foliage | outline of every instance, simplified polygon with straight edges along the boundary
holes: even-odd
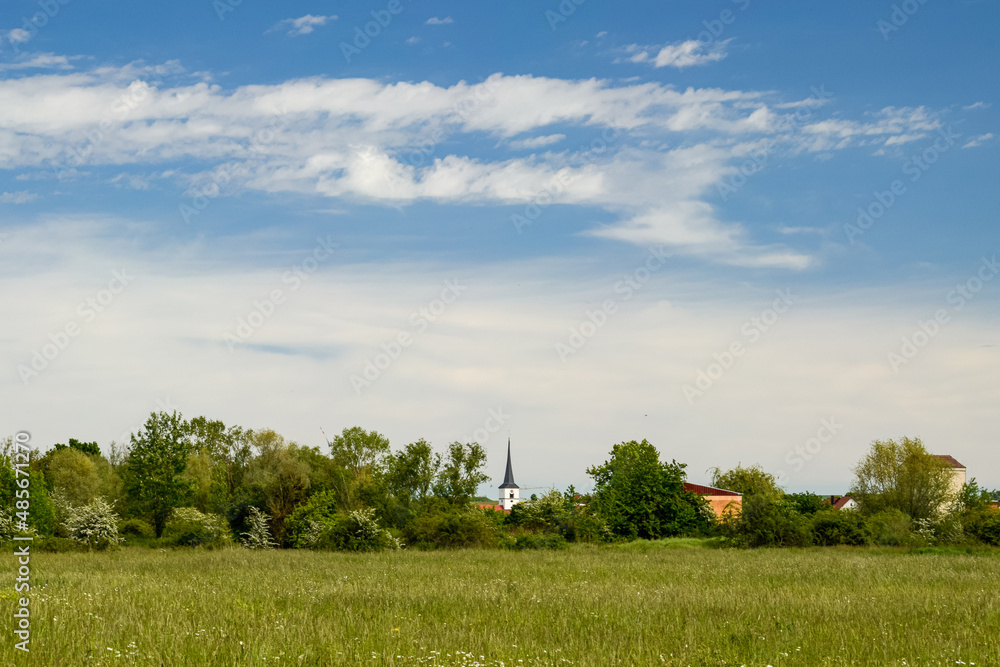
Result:
[[[119,544],[121,540],[118,529],[118,516],[109,504],[105,502],[103,498],[98,497],[88,504],[69,508],[65,523],[68,537],[82,544],[87,544],[88,550],[102,549]]]
[[[124,520],[119,523],[118,530],[119,535],[124,536],[133,536],[143,538],[155,538],[155,529],[148,523],[140,519],[132,518]]]
[[[64,496],[71,505],[76,506],[89,504],[99,495],[101,482],[96,465],[90,457],[78,449],[65,447],[54,452],[48,464],[48,477],[51,482],[53,491],[57,491]]]
[[[863,517],[859,512],[838,510],[827,508],[812,514],[812,530],[815,543],[821,546],[852,545],[858,546],[867,544],[872,539]]]
[[[809,492],[799,493],[785,494],[784,497],[795,506],[796,511],[804,515],[813,515],[828,508],[828,504],[824,502],[823,497]]]
[[[257,507],[250,507],[249,530],[242,535],[241,543],[245,548],[252,549],[273,549],[277,544],[273,539],[271,535],[266,516]]]
[[[131,445],[125,465],[125,489],[138,514],[150,519],[159,537],[163,534],[167,521],[175,507],[188,497],[191,486],[190,479],[183,477],[191,449],[186,427],[179,413],[169,414],[163,412],[151,414],[140,432],[131,435]]]
[[[807,518],[799,513],[792,502],[766,492],[744,496],[741,511],[728,510],[724,513],[720,525],[724,535],[736,546],[742,548],[777,547],[796,547],[809,545],[812,540],[810,523]]]
[[[878,512],[867,517],[866,523],[871,533],[873,544],[884,546],[906,546],[919,543],[912,530],[913,522],[909,516],[897,508],[890,508]]]
[[[379,551],[399,548],[400,544],[388,531],[379,526],[373,509],[368,508],[339,514],[317,520],[308,518],[306,528],[298,535],[297,546],[314,549],[365,552]]]
[[[869,453],[854,468],[855,480],[849,493],[858,503],[861,511],[867,515],[873,515],[887,510],[896,509],[912,519],[933,519],[950,500],[950,489],[952,478],[952,470],[944,460],[928,453],[919,438],[904,437],[898,442],[891,440],[873,440]]]
[[[430,444],[422,439],[407,445],[403,450],[387,457],[385,477],[397,500],[406,507],[410,507],[413,503],[421,501],[429,496],[441,465],[441,455],[433,451]]]
[[[429,498],[426,502],[422,502],[412,521],[403,528],[403,535],[407,543],[422,549],[478,547],[496,547],[500,544],[501,530],[497,522],[486,513],[467,505],[457,506],[438,498]]]
[[[9,437],[0,442],[0,507],[13,508],[15,523],[19,523],[23,517],[17,515],[27,506],[27,526],[43,536],[53,535],[56,525],[55,511],[47,489],[43,475],[40,471],[28,468],[22,468],[28,475],[17,475],[12,467],[13,455],[13,439]],[[20,485],[27,479],[27,488]],[[20,507],[16,503],[23,503]]]
[[[293,443],[288,443],[279,435],[270,429],[255,433],[253,444],[258,453],[251,462],[245,477],[245,485],[253,491],[253,495],[262,500],[270,517],[270,522],[272,533],[279,544],[286,544],[285,535],[285,524],[288,518],[307,497],[310,484],[310,467],[296,455],[297,446]]]
[[[510,547],[515,550],[546,549],[569,549],[569,544],[563,536],[559,534],[543,534],[528,533],[517,535]]]
[[[705,502],[699,496],[683,490],[684,464],[660,462],[657,450],[647,440],[640,442],[632,441],[614,445],[610,459],[601,465],[588,468],[587,474],[593,477],[595,486],[591,504],[596,515],[603,520],[612,534],[625,539],[653,539],[691,533],[707,529],[708,521],[699,509]]]
[[[594,542],[608,538],[606,525],[579,503],[575,493],[572,488],[564,494],[556,490],[551,490],[536,500],[515,504],[507,518],[506,524],[535,532],[554,533],[571,542]]]
[[[466,505],[475,494],[480,484],[491,478],[483,472],[487,459],[485,449],[477,443],[463,444],[456,441],[449,445],[447,453],[441,461],[434,487],[434,493],[455,505]]]
[[[780,497],[782,493],[774,476],[766,472],[758,465],[746,467],[739,464],[734,468],[725,472],[716,467],[711,470],[711,486],[737,492],[747,496],[759,494],[765,494],[775,497]]]
[[[229,529],[222,517],[212,514],[205,514],[193,507],[180,507],[173,510],[164,530],[163,537],[171,544],[175,546],[196,546],[217,547],[230,542],[231,536]]]

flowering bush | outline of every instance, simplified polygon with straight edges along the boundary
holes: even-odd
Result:
[[[103,549],[120,543],[121,539],[118,533],[118,516],[102,498],[98,497],[91,503],[77,507],[66,506],[65,527],[69,538],[81,543],[87,544],[88,549]]]
[[[250,549],[272,549],[277,545],[273,539],[268,525],[266,516],[258,508],[251,506],[249,510],[248,522],[250,530],[244,533],[241,542],[244,547]]]

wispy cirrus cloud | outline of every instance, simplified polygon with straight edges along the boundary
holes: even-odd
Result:
[[[337,19],[338,15],[314,15],[308,14],[301,17],[284,19],[270,28],[267,32],[284,32],[290,36],[299,36],[312,33],[316,28],[324,25],[329,22]]]
[[[18,191],[14,192],[4,192],[0,193],[0,204],[23,204],[30,203],[37,200],[40,197],[36,194],[25,191]]]
[[[453,19],[449,16],[443,17],[445,18],[433,17],[429,18],[425,23],[425,25],[443,25],[450,24],[454,23]]]
[[[994,133],[984,133],[986,134],[981,134],[974,137],[961,147],[964,148],[972,148],[977,147],[988,141],[994,139]]]

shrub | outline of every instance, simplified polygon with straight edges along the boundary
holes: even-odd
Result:
[[[0,509],[0,542],[10,541],[16,534],[15,524],[11,510],[7,509]]]
[[[305,502],[297,507],[290,515],[285,525],[285,538],[288,545],[298,548],[316,548],[316,542],[320,535],[326,528],[330,528],[336,521],[338,514],[335,496],[332,491],[327,490],[314,494]]]
[[[213,547],[220,546],[229,542],[231,538],[230,532],[222,517],[214,514],[205,514],[194,508],[186,507],[184,508],[175,508],[167,522],[164,531],[164,536],[170,544],[177,546],[200,546]]]
[[[737,512],[729,510],[722,516],[720,528],[736,547],[747,548],[791,546],[808,546],[812,540],[810,522],[796,511],[793,504],[782,498],[763,493],[744,496],[741,511]]]
[[[502,532],[495,522],[483,512],[470,507],[452,506],[439,502],[431,501],[423,505],[414,518],[404,529],[403,533],[408,543],[423,549],[477,547],[495,547],[500,544]]]
[[[56,553],[61,553],[77,551],[84,551],[84,546],[79,542],[73,539],[57,537],[44,537],[35,541],[32,548],[43,552]]]
[[[148,522],[136,518],[133,518],[122,521],[119,525],[118,530],[120,536],[132,536],[144,538],[155,538],[155,530]]]
[[[912,520],[899,509],[893,508],[874,514],[867,519],[867,525],[872,537],[872,543],[883,546],[909,546],[918,545],[919,539],[912,533]]]
[[[1000,546],[1000,512],[992,511],[987,510],[973,515],[966,521],[966,528],[970,534],[983,543],[995,546]]]
[[[308,519],[305,529],[300,531],[297,541],[297,545],[304,548],[367,552],[399,548],[400,544],[388,531],[380,527],[375,517],[375,509],[366,508],[344,514],[322,517],[318,520]]]
[[[250,507],[249,526],[249,530],[242,535],[241,543],[245,548],[252,549],[272,549],[277,546],[271,535],[266,515],[255,507]]]
[[[538,534],[528,533],[516,536],[514,542],[510,547],[515,550],[538,549],[567,549],[569,545],[565,538],[561,535],[557,534]]]
[[[870,542],[871,536],[862,517],[857,511],[825,509],[814,514],[812,521],[812,529],[815,543],[822,546],[851,545],[864,545]]]
[[[92,502],[86,505],[68,508],[65,524],[68,537],[88,546],[88,549],[102,549],[121,543],[118,531],[118,516],[102,498],[98,497]]]

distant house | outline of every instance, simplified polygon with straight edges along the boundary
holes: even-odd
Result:
[[[832,495],[828,498],[824,498],[823,502],[830,505],[833,509],[840,510],[854,510],[858,509],[858,503],[850,496],[838,496]]]
[[[509,513],[509,510],[505,509],[502,505],[494,504],[483,503],[479,503],[475,506],[482,510],[489,510],[502,512]]]
[[[687,482],[683,482],[683,486],[684,490],[689,491],[701,496],[707,501],[716,515],[721,517],[724,511],[728,508],[732,507],[734,511],[740,511],[742,506],[742,494],[736,492],[703,485],[695,484]]]
[[[955,496],[967,482],[967,470],[965,466],[950,455],[933,455],[938,458],[943,459],[951,469],[952,473],[951,485],[949,491]]]

